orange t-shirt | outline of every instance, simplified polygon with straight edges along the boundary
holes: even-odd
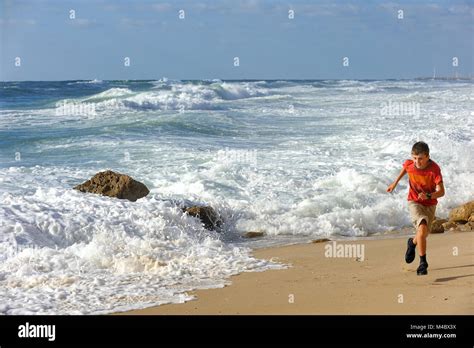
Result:
[[[425,193],[434,193],[437,185],[443,181],[440,168],[433,160],[429,160],[428,166],[424,169],[418,169],[412,160],[407,160],[403,163],[403,167],[406,170],[409,177],[409,188],[408,201],[414,201],[425,206],[430,206],[438,204],[436,199],[418,200],[418,193],[424,192]]]

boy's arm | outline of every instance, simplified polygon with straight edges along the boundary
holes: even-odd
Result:
[[[431,194],[431,198],[434,199],[436,199],[444,196],[445,195],[445,191],[443,182],[440,182],[440,183],[436,185],[436,190],[435,192]]]
[[[425,192],[418,193],[418,197],[423,200],[430,199],[437,199],[443,196],[444,196],[445,192],[443,182],[438,183],[436,186],[435,192],[431,193],[431,195],[429,199],[427,195]]]
[[[391,184],[389,186],[387,189],[387,192],[392,192],[394,190],[398,183],[407,172],[405,168],[402,168],[402,169],[399,174],[396,180]]]

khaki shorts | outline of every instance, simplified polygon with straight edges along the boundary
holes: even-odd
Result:
[[[409,213],[410,211],[411,220],[416,230],[422,221],[425,220],[428,228],[428,232],[431,232],[431,225],[435,217],[436,205],[429,206],[425,206],[420,204],[413,201],[408,201]]]

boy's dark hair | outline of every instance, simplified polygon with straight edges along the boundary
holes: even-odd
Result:
[[[412,148],[412,153],[416,154],[414,155],[426,154],[428,157],[429,153],[429,149],[428,145],[424,142],[420,141],[415,143]]]

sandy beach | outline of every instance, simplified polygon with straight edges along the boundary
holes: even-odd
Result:
[[[474,273],[473,232],[450,232],[430,235],[428,241],[428,250],[429,274],[425,276],[416,276],[419,257],[411,264],[406,264],[404,260],[406,237],[382,240],[366,240],[358,242],[341,242],[336,244],[364,244],[364,261],[353,257],[326,257],[327,245],[335,245],[330,242],[305,244],[256,250],[254,254],[257,258],[271,259],[291,265],[288,269],[243,273],[231,278],[232,285],[218,289],[193,291],[196,299],[183,304],[172,304],[121,313],[135,315],[178,314],[370,314],[473,314],[473,279]]]

